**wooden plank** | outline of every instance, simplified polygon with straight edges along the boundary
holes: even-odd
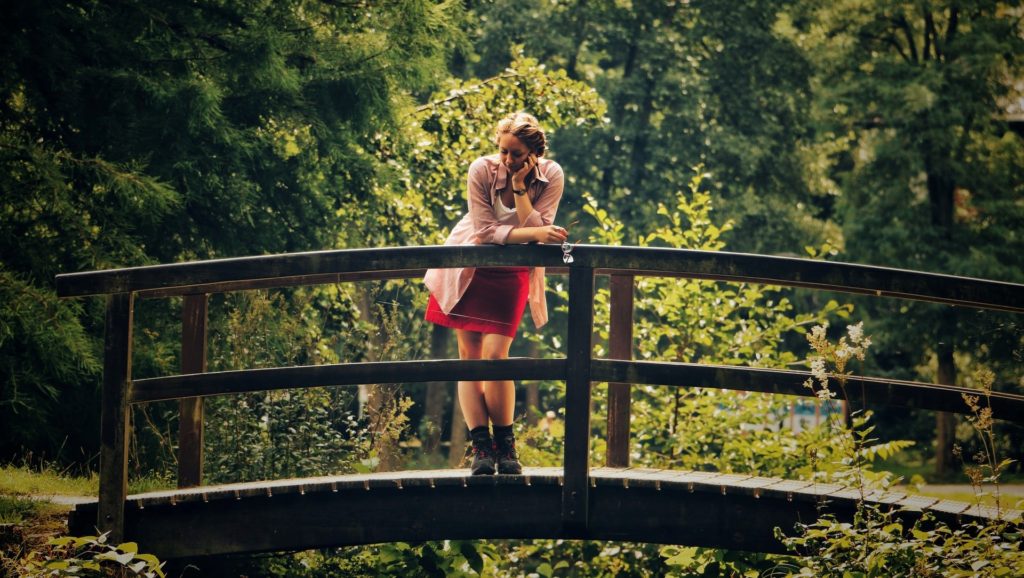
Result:
[[[165,558],[201,555],[315,548],[380,542],[452,539],[571,538],[577,535],[563,527],[558,505],[562,495],[560,468],[526,468],[523,476],[467,476],[465,470],[394,472],[255,482],[141,494],[128,499],[139,506],[126,511],[126,531],[142,548]],[[827,485],[817,484],[818,492],[796,496],[748,487],[752,480],[761,486],[767,478],[749,477],[721,493],[718,483],[744,474],[595,468],[596,484],[590,489],[587,534],[590,539],[640,541],[781,553],[781,544],[774,539],[773,528],[791,529],[798,522],[806,523],[818,518],[824,497],[827,511],[842,521],[850,521],[856,511],[856,500],[818,495]],[[939,519],[956,527],[978,516],[995,517],[996,510],[935,503],[931,509]],[[95,519],[95,503],[78,506],[71,520],[71,533],[90,532],[86,518]],[[901,511],[895,514],[906,523],[919,517],[919,512]],[[493,508],[494,503],[513,503],[515,508]],[[682,480],[697,480],[694,492]],[[778,480],[780,489],[796,481]],[[1003,514],[1012,520],[1020,511],[1010,511]],[[651,483],[659,479],[674,481],[659,485]]]
[[[905,509],[918,511],[925,510],[939,501],[938,499],[925,496],[912,495],[914,496],[908,496],[904,499],[896,503]]]
[[[950,500],[941,500],[927,508],[930,509],[928,510],[955,514],[959,514],[969,509],[971,504],[965,502]]]
[[[190,397],[179,399],[178,487],[185,488],[202,485],[203,453],[203,397]],[[206,294],[192,294],[184,296],[182,315],[181,370],[185,374],[205,373],[207,365],[207,332],[206,328],[208,299]]]
[[[565,474],[561,512],[563,527],[567,534],[582,537],[586,535],[588,515],[591,379],[594,278],[593,270],[581,262],[585,256],[576,251],[574,255],[576,262],[570,269],[568,331],[567,340],[564,457],[563,463]]]
[[[216,372],[141,379],[134,382],[130,402],[135,403],[199,396],[206,396],[280,389],[373,383],[397,383],[466,380],[494,380],[515,379],[552,380],[565,378],[565,359],[533,359],[513,358],[501,360],[427,360],[354,363]]]
[[[613,359],[632,360],[634,297],[634,277],[630,275],[612,275],[610,281],[610,301],[609,356]],[[608,383],[607,441],[606,462],[610,467],[628,467],[630,459],[629,453],[631,385],[627,383]]]
[[[105,325],[104,362],[101,409],[100,458],[99,473],[100,483],[96,525],[100,532],[110,532],[109,543],[117,544],[124,540],[124,518],[128,476],[129,406],[127,400],[131,377],[133,298],[132,293],[117,293],[107,297]]]
[[[592,377],[595,381],[622,382],[670,386],[713,387],[723,389],[813,397],[814,393],[802,384],[810,377],[810,372],[800,371],[701,364],[595,359],[593,363]],[[962,387],[871,377],[851,376],[844,388],[834,387],[838,398],[847,400],[860,407],[875,405],[888,405],[946,411],[954,413],[969,414],[970,410],[963,401],[962,394],[979,395],[980,391]],[[1024,424],[1024,396],[1000,392],[992,392],[989,397],[995,418]]]

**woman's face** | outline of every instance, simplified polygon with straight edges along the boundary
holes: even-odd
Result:
[[[528,157],[530,152],[527,146],[517,137],[509,133],[504,133],[499,137],[498,142],[500,158],[500,162],[506,166],[509,171],[514,172],[520,170]]]

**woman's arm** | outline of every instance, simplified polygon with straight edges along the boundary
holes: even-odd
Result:
[[[567,233],[560,227],[553,225],[547,225],[539,227],[523,227],[515,228],[510,232],[506,238],[506,244],[518,244],[534,242],[549,243],[560,243],[567,238]]]
[[[553,224],[564,189],[564,174],[560,166],[552,161],[545,172],[548,182],[532,204],[528,198],[528,194],[516,198],[517,207],[519,211],[521,227],[511,230],[506,239],[506,243],[527,243],[531,242],[552,243],[560,243],[565,240],[567,235],[564,229]],[[526,206],[520,207],[520,203],[530,203],[530,211],[524,220],[522,216]]]
[[[490,197],[490,188],[492,184],[489,177],[490,170],[486,159],[482,157],[476,160],[471,164],[468,174],[467,193],[470,215],[476,240],[482,244],[506,244],[508,235],[514,227],[499,223],[495,216]]]
[[[477,241],[481,243],[514,244],[535,242],[552,243],[559,243],[567,237],[563,229],[552,224],[563,192],[564,177],[560,166],[552,162],[546,172],[549,181],[532,204],[532,210],[519,227],[500,223],[495,217],[490,197],[490,189],[489,168],[485,159],[481,158],[474,161],[469,170],[467,190],[470,216]]]

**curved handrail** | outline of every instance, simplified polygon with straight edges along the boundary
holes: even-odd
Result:
[[[428,267],[499,266],[562,266],[560,249],[551,245],[433,246],[338,250],[233,258],[64,274],[56,276],[58,297],[70,297],[128,292],[160,292],[164,295],[224,290],[335,282],[375,272],[376,276],[405,277],[398,272],[417,274]],[[1024,285],[990,280],[849,263],[715,251],[643,247],[615,247],[579,245],[573,250],[574,267],[589,267],[599,273],[623,273],[638,276],[677,276],[702,279],[748,282],[902,298],[1024,313]]]

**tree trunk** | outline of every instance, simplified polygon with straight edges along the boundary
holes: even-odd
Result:
[[[957,425],[956,415],[948,412],[936,412],[936,456],[935,473],[939,476],[945,476],[952,472],[955,464],[952,450],[955,439],[955,433]],[[938,383],[945,385],[954,385],[956,378],[956,369],[953,359],[953,349],[944,345],[940,350],[938,358]]]
[[[394,411],[395,387],[390,384],[375,384],[366,386],[366,403],[365,412],[374,441],[373,445],[378,457],[377,471],[394,471],[400,463],[397,441],[389,439],[389,427]],[[360,308],[363,320],[371,326],[367,347],[366,356],[368,360],[384,361],[382,325],[374,302],[372,284],[364,284],[360,293]]]
[[[446,382],[428,382],[426,390],[423,451],[427,455],[437,455],[440,450],[440,442],[444,424],[444,415],[446,392]],[[433,360],[446,358],[450,332],[447,328],[439,325],[432,325],[430,356]]]
[[[948,151],[945,146],[937,146],[927,139],[924,143],[924,155],[932,223],[941,235],[939,242],[948,245],[952,243],[952,231],[954,224],[954,204],[955,182],[949,168],[951,164]],[[956,385],[956,369],[954,359],[954,340],[956,336],[956,312],[948,308],[939,319],[936,335],[939,342],[937,348],[937,382],[944,385]],[[955,414],[936,412],[936,459],[935,474],[941,476],[947,475],[952,471],[953,463],[952,447],[955,440],[956,420]]]
[[[540,415],[539,398],[539,383],[536,381],[530,381],[526,386],[526,402],[525,415],[527,423],[530,427],[536,426],[539,420]],[[540,358],[540,352],[537,343],[532,341],[528,343],[528,357],[535,359]]]
[[[458,399],[458,395],[454,395],[452,407],[452,425],[449,450],[449,465],[453,468],[461,467],[465,456],[467,431],[461,408]]]

